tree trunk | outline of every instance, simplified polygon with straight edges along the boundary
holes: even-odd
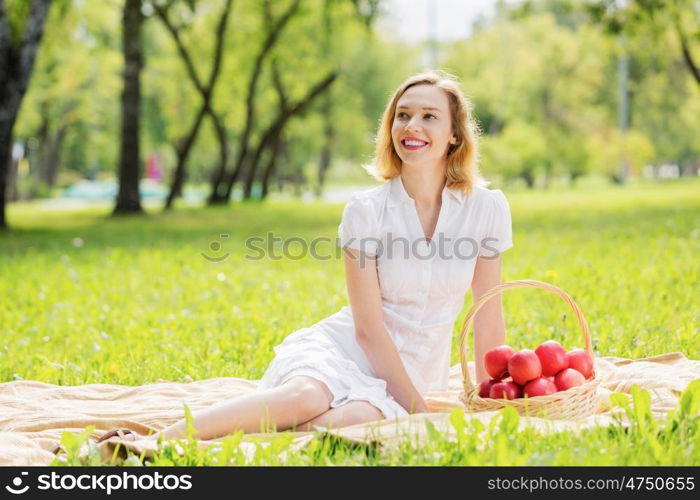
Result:
[[[68,127],[65,123],[60,125],[58,129],[55,133],[51,132],[48,122],[48,117],[45,116],[42,121],[42,125],[38,133],[39,147],[37,176],[40,182],[49,187],[54,187],[57,173],[60,162],[62,149]]]
[[[273,145],[273,152],[276,147],[277,148],[283,124],[275,127],[271,127],[261,140],[261,142],[255,150],[248,166],[248,173],[244,186],[243,199],[247,200],[252,197],[252,190],[260,161],[260,160],[265,149],[271,144]],[[271,156],[277,154],[274,151]],[[274,163],[274,158],[272,160]]]
[[[530,190],[534,188],[535,181],[534,176],[532,172],[528,170],[526,170],[521,172],[521,178],[525,181],[527,186]]]
[[[297,199],[301,199],[303,194],[302,187],[305,183],[305,176],[303,170],[303,165],[296,163],[295,166],[295,171],[292,180],[294,191],[294,195]]]
[[[48,103],[45,102],[40,105],[41,109],[41,120],[40,125],[35,135],[38,142],[38,148],[37,157],[38,169],[37,174],[41,182],[43,182],[46,176],[45,172],[49,157],[50,123],[48,108]]]
[[[677,35],[678,35],[681,46],[684,61],[688,70],[694,78],[696,82],[700,85],[700,70],[697,65],[691,52],[688,39],[682,27],[678,14],[674,14],[674,23]]]
[[[569,184],[573,187],[577,182],[578,179],[582,177],[585,173],[578,171],[574,171],[570,172],[570,180]]]
[[[69,128],[73,121],[65,118],[73,113],[78,106],[78,100],[69,100],[61,110],[54,126],[51,125],[50,112],[51,106],[49,102],[45,101],[40,105],[42,110],[42,122],[39,130],[37,134],[39,139],[39,180],[51,189],[55,185],[58,169],[60,165],[64,141]],[[57,128],[53,132],[52,128]]]
[[[63,150],[63,146],[67,132],[68,126],[67,124],[62,124],[51,141],[51,155],[46,164],[45,177],[44,179],[47,186],[51,188],[55,186],[58,169],[61,163],[61,159]]]
[[[12,155],[13,139],[13,129],[24,93],[26,89],[26,85],[22,89],[21,82],[22,75],[18,72],[22,70],[19,59],[21,56],[11,40],[8,15],[5,11],[4,1],[0,0],[0,61],[2,65],[0,69],[0,229],[6,228],[5,207],[7,202],[12,201],[13,195],[8,191],[13,184],[12,175],[14,168]]]
[[[682,49],[684,60],[688,69],[691,73],[695,80],[700,86],[700,71],[695,63],[688,44],[684,39]]]
[[[275,170],[279,156],[281,151],[286,149],[286,141],[281,133],[275,138],[269,160],[264,172],[262,180],[262,187],[261,200],[264,200],[267,196],[269,192],[269,184],[271,177]]]
[[[543,185],[544,189],[549,189],[552,181],[554,177],[554,166],[551,160],[546,160],[545,163],[544,168]]]
[[[332,153],[335,143],[335,131],[331,114],[333,102],[330,94],[328,92],[325,97],[324,112],[324,143],[320,157],[318,175],[318,181],[316,189],[316,197],[319,198],[322,196],[323,189],[327,172],[330,167],[332,157]]]
[[[619,173],[615,173],[610,175],[610,180],[613,184],[617,185],[622,186],[624,185],[626,181],[624,177]]]
[[[5,212],[5,208],[7,201],[7,186],[10,168],[11,157],[12,135],[13,117],[12,121],[0,119],[0,230],[7,228]],[[0,103],[0,106],[4,106],[5,103]]]
[[[31,5],[19,46],[13,45],[8,16],[4,0],[0,0],[0,230],[7,228],[5,211],[7,198],[8,179],[11,156],[13,129],[22,99],[25,94],[33,69],[37,51],[40,44],[51,0],[35,0]]]
[[[7,175],[7,186],[6,190],[7,194],[7,202],[15,202],[20,200],[19,195],[17,182],[18,178],[18,161],[14,158],[10,159],[8,174]]]
[[[206,112],[206,110],[203,106],[199,111],[191,128],[189,133],[179,141],[176,150],[177,163],[175,173],[171,184],[170,191],[165,204],[165,209],[170,209],[176,197],[181,196],[185,178],[185,168],[186,162],[199,130]]]
[[[212,110],[210,116],[214,125],[220,149],[219,158],[219,165],[213,174],[211,184],[212,190],[207,202],[210,205],[228,203],[228,199],[224,198],[223,186],[222,185],[224,181],[228,159],[228,146],[226,130],[220,117]]]
[[[123,12],[123,50],[125,62],[124,69],[124,89],[122,95],[122,112],[121,145],[119,159],[119,192],[113,214],[136,213],[142,212],[139,191],[140,151],[139,147],[140,127],[140,74],[142,67],[141,27],[143,19],[141,11],[141,0],[126,0]]]

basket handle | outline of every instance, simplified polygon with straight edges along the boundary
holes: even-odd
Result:
[[[467,362],[467,356],[468,346],[467,339],[469,328],[472,324],[475,316],[479,309],[490,299],[508,289],[523,287],[528,287],[544,289],[559,295],[572,309],[583,332],[586,351],[593,360],[593,354],[590,333],[588,325],[581,310],[574,300],[565,292],[559,288],[549,283],[533,280],[515,280],[502,283],[492,288],[482,295],[477,302],[473,304],[464,321],[460,338],[460,352],[464,391],[466,394],[476,386],[472,383],[469,373]]]

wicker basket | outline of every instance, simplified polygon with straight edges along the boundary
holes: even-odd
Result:
[[[549,395],[519,398],[511,400],[480,397],[478,384],[473,384],[470,378],[467,362],[467,353],[468,347],[467,334],[477,312],[487,301],[507,289],[523,287],[540,288],[557,294],[573,309],[584,336],[586,352],[593,358],[590,334],[587,323],[579,307],[569,295],[557,287],[548,283],[532,280],[516,280],[502,283],[489,290],[472,306],[463,323],[460,340],[460,351],[464,390],[459,396],[468,411],[496,411],[507,405],[515,408],[521,415],[525,415],[559,419],[578,419],[594,414],[598,405],[597,391],[600,381],[595,372],[583,385]]]

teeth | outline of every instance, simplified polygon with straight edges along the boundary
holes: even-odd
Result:
[[[407,146],[422,146],[428,143],[418,141],[414,141],[408,140],[410,141],[404,141]]]

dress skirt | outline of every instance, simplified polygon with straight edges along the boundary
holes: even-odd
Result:
[[[279,386],[294,376],[303,375],[312,377],[325,383],[333,395],[331,408],[336,408],[356,399],[369,402],[382,412],[383,417],[391,419],[409,414],[387,391],[386,382],[363,371],[360,367],[323,329],[312,326],[295,331],[284,339],[282,343],[274,347],[275,355],[259,383],[258,390]]]

